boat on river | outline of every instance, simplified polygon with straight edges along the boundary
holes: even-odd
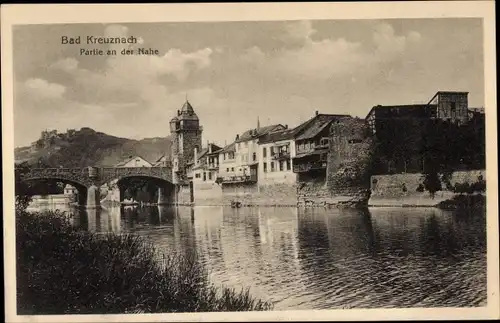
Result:
[[[138,206],[139,204],[140,203],[132,199],[128,200],[130,199],[123,199],[125,200],[121,202],[121,205],[126,206]]]

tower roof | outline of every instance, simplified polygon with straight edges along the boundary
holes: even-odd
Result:
[[[182,119],[199,120],[192,106],[189,102],[190,101],[186,100],[182,107],[180,111],[178,111],[178,119]]]

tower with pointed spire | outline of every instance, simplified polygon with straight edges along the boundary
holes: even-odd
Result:
[[[173,141],[171,154],[172,158],[173,172],[173,177],[174,183],[181,183],[186,180],[186,171],[188,163],[193,160],[195,147],[201,150],[202,144],[202,128],[199,123],[199,119],[187,98],[181,110],[177,110],[177,114],[170,122],[170,130]]]

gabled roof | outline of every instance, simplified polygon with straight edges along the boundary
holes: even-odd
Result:
[[[151,163],[144,158],[140,156],[136,155],[137,156],[131,156],[128,158],[122,161],[115,165],[117,167],[122,166],[126,164],[134,159],[139,158],[145,161],[151,165]]]
[[[234,142],[230,144],[225,146],[221,151],[218,152],[220,153],[233,152],[237,151],[235,149],[235,142]]]
[[[219,153],[223,148],[215,144],[211,143],[208,145],[211,145],[212,151],[211,153],[207,153],[210,155],[215,154],[219,154]]]
[[[318,114],[309,120],[298,126],[296,138],[296,140],[303,140],[313,138],[317,135],[329,125],[332,121],[343,118],[350,117],[352,116],[348,115],[326,114]]]
[[[272,142],[276,142],[280,141],[289,140],[293,139],[295,135],[297,132],[296,128],[292,128],[294,129],[287,129],[276,131],[270,132],[260,137],[258,141],[259,144],[263,144]]]
[[[277,130],[284,129],[284,126],[280,124],[274,124],[276,125],[272,125],[251,129],[250,129],[244,132],[235,142],[242,142],[258,138],[274,130]]]

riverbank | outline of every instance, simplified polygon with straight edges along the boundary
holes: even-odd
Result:
[[[94,314],[227,311],[267,310],[273,308],[271,303],[256,299],[250,296],[249,290],[239,292],[225,287],[217,288],[210,282],[206,271],[195,254],[191,256],[167,255],[163,256],[163,261],[158,261],[158,254],[154,247],[136,235],[96,234],[73,227],[64,214],[53,212],[31,213],[19,210],[16,214],[17,289],[18,315],[56,314]]]

